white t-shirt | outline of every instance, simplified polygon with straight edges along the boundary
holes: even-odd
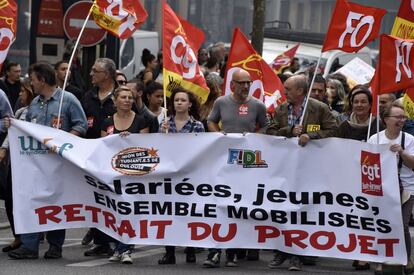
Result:
[[[414,194],[414,174],[413,170],[404,165],[403,162],[400,172],[400,178],[405,191],[409,191],[412,194]],[[402,133],[401,131],[399,135],[396,139],[392,140],[388,139],[385,134],[385,130],[380,132],[379,133],[379,144],[390,144],[388,145],[397,144],[401,144]],[[414,138],[411,134],[405,133],[405,141],[404,148],[405,152],[410,155],[414,155]],[[373,144],[377,144],[377,133],[369,138],[368,143]],[[398,164],[399,157],[397,153],[397,162]]]

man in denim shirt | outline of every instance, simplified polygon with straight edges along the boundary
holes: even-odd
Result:
[[[74,135],[81,136],[85,135],[87,128],[87,120],[80,103],[75,96],[70,93],[65,92],[61,112],[60,123],[58,123],[58,116],[60,100],[63,91],[56,87],[56,81],[54,69],[49,64],[43,63],[32,64],[29,70],[30,79],[34,90],[39,95],[34,99],[29,107],[28,112],[26,116],[26,120],[33,123],[44,125],[61,129]],[[38,258],[39,242],[39,233],[21,234],[21,239],[22,245],[19,249],[9,252],[9,257],[17,259],[34,259]],[[65,230],[56,230],[47,232],[46,236],[50,245],[48,251],[44,254],[44,258],[49,259],[56,259],[62,257],[62,247],[65,237]]]

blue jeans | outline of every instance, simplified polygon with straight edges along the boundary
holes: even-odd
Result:
[[[116,251],[120,254],[121,254],[129,250],[130,252],[132,248],[132,245],[121,243],[123,242],[118,242],[116,246],[115,251]]]
[[[39,248],[40,234],[41,233],[28,233],[26,234],[21,234],[20,237],[21,242],[23,247],[28,249],[34,252],[38,253]],[[60,249],[61,251],[65,238],[65,231],[64,229],[62,230],[58,230],[50,231],[46,232],[46,238],[50,246],[54,246]]]

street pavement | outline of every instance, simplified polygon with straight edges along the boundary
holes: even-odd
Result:
[[[81,246],[81,240],[87,229],[73,229],[67,230],[66,239],[63,250],[63,258],[56,260],[47,260],[42,257],[48,247],[46,243],[42,243],[40,247],[39,260],[14,260],[9,258],[6,253],[0,252],[0,275],[11,274],[16,275],[25,274],[35,275],[62,274],[69,275],[74,274],[78,275],[100,274],[98,275],[131,274],[172,275],[179,274],[276,274],[293,274],[287,271],[288,261],[277,269],[270,270],[267,265],[272,259],[272,251],[260,251],[260,261],[246,261],[242,260],[238,262],[239,267],[225,267],[225,258],[222,256],[220,268],[202,268],[202,262],[206,259],[207,253],[207,249],[197,254],[197,263],[193,264],[186,264],[183,248],[177,248],[176,255],[178,264],[161,266],[156,263],[160,259],[164,252],[164,248],[160,246],[144,246],[136,245],[135,250],[132,255],[133,259],[133,265],[128,265],[117,263],[110,263],[106,257],[86,257],[82,254],[90,246]],[[303,271],[299,274],[373,274],[374,265],[371,266],[371,271],[355,271],[351,266],[351,261],[328,258],[319,258],[316,266],[304,266]],[[0,207],[0,247],[6,246],[13,240],[4,209],[4,205],[1,200]]]

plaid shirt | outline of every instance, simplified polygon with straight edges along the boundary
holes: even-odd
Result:
[[[168,132],[171,133],[194,133],[205,132],[205,130],[203,124],[199,121],[195,120],[191,115],[190,118],[187,122],[181,129],[180,131],[177,131],[177,129],[174,118],[175,117],[171,116],[169,118],[169,127]],[[160,131],[161,133],[162,126],[162,122],[160,125]]]
[[[304,100],[301,107],[300,113],[299,115],[295,115],[293,111],[293,105],[289,103],[288,104],[287,109],[288,107],[288,125],[291,126],[297,125],[300,123],[300,119],[303,113],[303,112],[305,105],[305,100]]]

